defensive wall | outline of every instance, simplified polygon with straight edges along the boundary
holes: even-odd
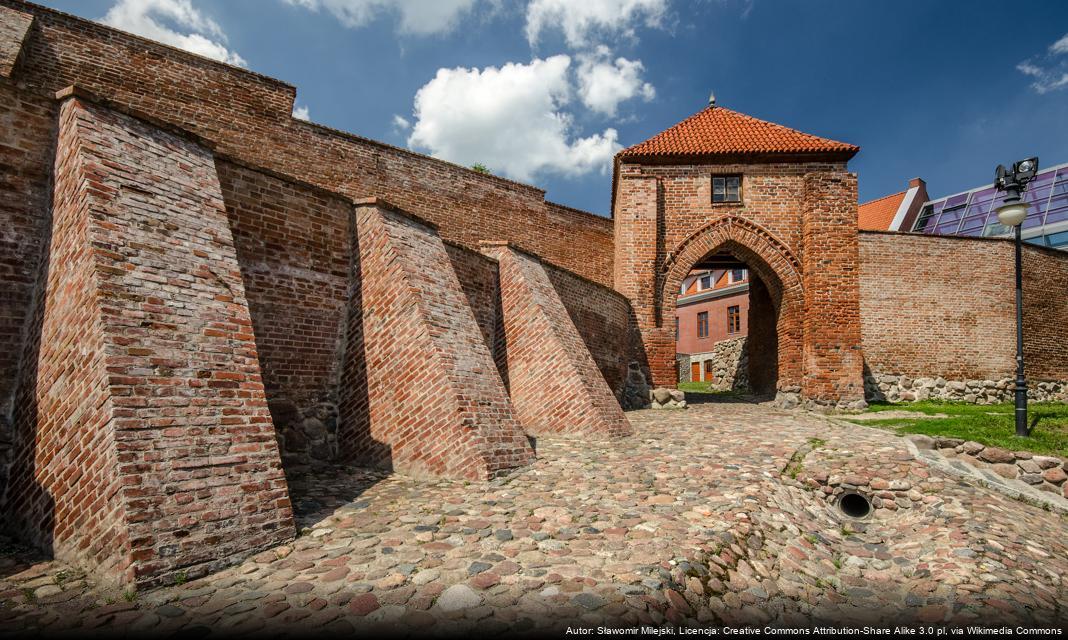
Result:
[[[929,397],[975,402],[1010,401],[1015,384],[1016,352],[1014,251],[1012,240],[860,231],[860,300],[867,394],[870,399],[921,400]],[[1027,244],[1023,248],[1023,323],[1025,364],[1032,399],[1064,399],[1068,377],[1068,253]]]
[[[617,400],[626,371],[630,305],[609,287],[612,230],[607,219],[545,202],[540,190],[291,118],[293,87],[34,5],[0,1],[0,152],[5,169],[0,195],[3,252],[0,265],[0,383],[6,463],[0,498],[5,527],[69,562],[88,567],[115,584],[149,586],[214,570],[238,557],[289,539],[295,533],[285,474],[308,472],[324,460],[386,466],[408,474],[483,480],[533,460],[530,434],[564,430],[582,437],[617,437],[630,431]],[[538,319],[525,312],[530,304],[547,315]]]
[[[416,476],[485,480],[532,461],[539,433],[581,438],[622,438],[632,431],[618,400],[641,406],[645,380],[675,386],[674,353],[661,319],[672,317],[673,292],[690,267],[710,253],[726,250],[752,268],[749,383],[830,404],[863,399],[865,369],[889,376],[998,377],[1011,370],[1010,244],[1001,241],[927,240],[855,232],[856,181],[843,158],[754,159],[667,166],[624,163],[616,180],[613,220],[546,202],[543,191],[291,117],[295,90],[289,85],[28,3],[0,0],[0,497],[3,525],[27,540],[116,584],[147,587],[202,574],[296,535],[286,478],[326,462],[382,466]],[[1027,297],[1028,356],[1035,379],[1065,380],[1065,296]],[[904,290],[885,281],[896,252],[944,275],[928,280],[930,304],[901,319]],[[1028,290],[1063,291],[1068,268],[1063,254],[1027,249]],[[725,171],[747,175],[745,206],[708,207],[708,177]],[[991,276],[969,302],[985,310],[972,321],[967,297],[957,308],[944,305],[954,278],[979,264]],[[950,259],[934,250],[951,242],[975,260]],[[967,350],[978,334],[994,340],[990,349]],[[925,334],[917,328],[941,323],[958,329]]]

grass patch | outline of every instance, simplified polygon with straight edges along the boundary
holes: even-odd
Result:
[[[1030,438],[1015,437],[1014,404],[977,405],[962,403],[924,401],[913,403],[874,403],[867,408],[867,414],[894,410],[911,411],[927,415],[946,414],[946,418],[893,418],[856,421],[861,424],[888,429],[901,434],[920,434],[972,440],[988,446],[994,446],[1012,450],[1022,450],[1068,457],[1068,403],[1028,403],[1028,418],[1033,427]]]

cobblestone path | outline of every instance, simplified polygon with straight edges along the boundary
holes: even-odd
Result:
[[[740,403],[702,405],[686,410],[631,412],[636,436],[609,444],[565,438],[539,438],[537,464],[489,484],[419,481],[373,471],[334,469],[304,475],[291,483],[302,535],[291,544],[266,551],[222,572],[137,596],[103,593],[77,571],[19,553],[0,553],[0,638],[30,629],[103,629],[131,635],[184,631],[198,634],[366,630],[372,627],[449,634],[477,627],[479,634],[556,629],[565,624],[666,624],[876,622],[1065,624],[1068,595],[1062,576],[1068,574],[1068,519],[941,474],[912,458],[904,441],[883,431],[834,423],[815,415]],[[823,495],[858,485],[886,491],[872,517],[861,521],[844,518]]]

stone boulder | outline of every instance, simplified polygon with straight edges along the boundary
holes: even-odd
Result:
[[[301,413],[297,406],[290,400],[283,398],[279,398],[268,401],[268,407],[276,428],[283,428],[296,422],[300,419]]]
[[[1010,451],[995,447],[987,447],[978,454],[978,458],[983,461],[994,464],[999,464],[1014,463],[1017,457]]]

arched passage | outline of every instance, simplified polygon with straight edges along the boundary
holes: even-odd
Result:
[[[749,370],[750,384],[760,393],[773,393],[778,388],[800,386],[802,374],[802,322],[803,294],[799,263],[783,242],[759,225],[738,216],[723,216],[708,223],[689,236],[665,260],[657,279],[657,326],[662,328],[675,317],[676,298],[683,280],[694,267],[714,256],[729,256],[746,266],[751,272],[750,302],[750,346]],[[674,371],[674,350],[670,350],[671,366]],[[668,358],[666,349],[658,353]],[[669,363],[658,363],[663,367]]]

